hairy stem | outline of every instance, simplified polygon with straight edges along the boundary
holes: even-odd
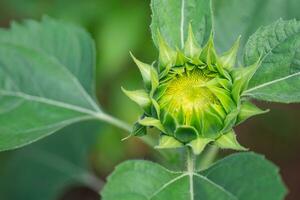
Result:
[[[203,170],[207,168],[213,163],[216,158],[217,154],[218,156],[219,148],[215,146],[210,146],[208,150],[201,160],[198,167],[199,170]]]
[[[189,176],[190,186],[190,200],[194,200],[194,190],[193,179],[195,168],[194,163],[195,165],[195,157],[193,153],[191,148],[188,147],[187,150],[187,172]]]

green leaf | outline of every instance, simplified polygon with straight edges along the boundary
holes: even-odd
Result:
[[[1,160],[0,183],[0,199],[5,199],[22,200],[26,199],[35,200],[49,200],[60,199],[64,192],[75,186],[85,186],[98,191],[103,182],[97,178],[95,174],[89,169],[89,157],[98,136],[99,123],[95,122],[84,122],[68,127],[49,137],[45,140],[40,141],[24,148],[8,152],[2,152],[1,155],[7,155],[8,159]]]
[[[195,37],[198,43],[202,45],[206,43],[209,37],[212,27],[211,4],[210,0],[180,0],[176,1],[168,0],[160,1],[162,0],[151,0],[152,18],[151,29],[154,42],[158,47],[158,36],[157,31],[159,30],[162,35],[166,40],[169,45],[174,48],[179,47],[177,48],[183,49],[188,36],[188,32],[189,24],[191,23],[192,28],[194,31]]]
[[[55,57],[53,59],[66,68],[78,81],[81,84],[88,94],[94,95],[95,86],[94,82],[95,54],[95,49],[93,40],[87,32],[80,28],[71,24],[65,23],[61,21],[56,21],[48,17],[43,17],[41,22],[31,20],[27,20],[20,24],[15,22],[12,23],[10,29],[0,29],[0,43],[7,43],[16,45],[41,52],[48,56]]]
[[[94,89],[95,85],[93,76],[95,63],[95,54],[93,41],[85,31],[72,25],[67,24],[47,18],[43,18],[42,22],[28,21],[22,24],[18,24],[14,23],[10,29],[0,29],[0,151],[19,147],[31,143],[56,131],[67,125],[83,120],[94,119],[99,119],[107,122],[119,124],[125,129],[127,125],[119,122],[101,111],[94,97]]]
[[[241,42],[241,47],[245,47],[244,46],[247,40],[259,27],[267,25],[275,21],[281,17],[285,19],[294,19],[292,18],[300,19],[300,15],[298,11],[300,4],[298,0],[239,0],[213,0],[214,22],[215,36],[215,40],[217,48],[220,52],[226,51],[234,42],[239,35],[242,35]]]
[[[286,193],[286,190],[282,182],[278,173],[278,169],[271,163],[260,156],[253,153],[238,153],[221,160],[208,169],[199,173],[193,172],[173,172],[168,170],[157,164],[147,161],[128,161],[118,166],[111,176],[108,178],[108,182],[101,193],[103,200],[164,200],[168,199],[185,200],[191,199],[198,200],[236,200],[240,199],[247,200],[255,200],[259,199],[268,200],[282,200]]]
[[[261,56],[261,64],[252,78],[249,83],[248,89],[244,91],[244,95],[250,96],[260,100],[287,103],[296,102],[300,102],[300,56],[299,47],[300,49],[300,23],[295,20],[286,21],[282,20],[278,20],[278,21],[268,26],[260,28],[255,34],[251,36],[246,46],[244,58],[247,65],[254,62],[256,60]]]

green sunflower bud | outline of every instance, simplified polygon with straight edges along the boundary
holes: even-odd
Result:
[[[157,148],[177,148],[183,146],[190,146],[193,150],[195,154],[200,154],[208,143],[215,145],[221,148],[226,148],[238,150],[246,150],[237,141],[234,133],[232,129],[237,124],[254,115],[261,114],[265,112],[261,110],[249,102],[241,97],[242,92],[246,89],[249,81],[257,69],[259,62],[249,67],[239,68],[234,68],[235,66],[239,43],[239,38],[232,48],[221,56],[218,55],[214,47],[213,33],[205,46],[201,48],[196,41],[190,25],[187,40],[183,49],[171,49],[163,37],[159,33],[159,61],[156,67],[141,62],[132,56],[134,60],[141,72],[145,87],[145,90],[128,91],[123,89],[124,93],[131,99],[141,106],[144,110],[143,117],[138,121],[138,125],[134,130],[136,135],[143,135],[145,131],[141,126],[148,127],[154,127],[159,130],[161,134],[159,143]]]

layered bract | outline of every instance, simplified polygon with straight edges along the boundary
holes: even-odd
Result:
[[[142,135],[146,134],[146,127],[155,127],[160,130],[161,134],[160,140],[157,148],[175,148],[187,145],[191,147],[196,155],[200,153],[209,142],[222,148],[229,148],[239,150],[246,150],[237,141],[234,132],[232,128],[237,124],[254,115],[265,113],[246,99],[241,98],[241,94],[247,87],[249,81],[257,69],[259,62],[247,67],[234,67],[239,44],[239,39],[228,52],[225,52],[222,56],[218,56],[214,48],[213,39],[212,35],[204,48],[199,47],[190,28],[188,38],[183,49],[178,50],[171,49],[159,33],[159,61],[156,66],[146,64],[138,60],[132,56],[140,70],[144,81],[145,89],[133,91],[123,90],[129,97],[143,108],[144,112],[143,116],[135,123],[133,130],[133,135]]]

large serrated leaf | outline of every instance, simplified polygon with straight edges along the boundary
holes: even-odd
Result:
[[[252,78],[249,83],[248,89],[243,93],[246,95],[251,96],[257,99],[276,102],[290,103],[293,102],[300,102],[300,50],[300,23],[295,20],[286,21],[282,20],[278,20],[278,21],[268,26],[262,27],[253,35],[252,35],[247,43],[245,51],[245,64],[249,65],[256,61],[261,57],[261,64]]]
[[[190,22],[191,24],[196,38],[199,44],[203,45],[208,39],[212,29],[212,25],[211,6],[210,0],[180,0],[176,1],[168,0],[160,1],[162,0],[154,0],[151,2],[152,12],[152,18],[151,29],[154,42],[157,46],[158,40],[158,31],[160,31],[163,37],[164,37],[170,46],[174,47],[183,48],[188,35],[188,30]]]
[[[95,85],[94,83],[95,51],[94,42],[88,33],[82,29],[74,25],[62,22],[63,21],[56,21],[46,16],[39,22],[32,20],[27,20],[20,24],[15,22],[12,23],[10,29],[0,29],[0,42],[18,45],[44,53],[48,56],[52,57],[71,73],[79,82],[87,92],[87,93],[94,96],[94,89]]]
[[[83,30],[74,26],[61,22],[55,21],[46,17],[40,22],[30,21],[26,21],[22,24],[14,23],[10,29],[0,29],[0,151],[19,147],[37,140],[50,134],[65,126],[75,122],[95,118],[101,119],[105,121],[111,121],[112,118],[101,111],[94,97],[94,81],[93,76],[95,63],[94,48],[93,42],[89,35]]]
[[[259,199],[270,200],[282,200],[286,193],[286,190],[278,174],[278,169],[271,163],[260,156],[253,153],[237,153],[219,161],[208,169],[199,173],[181,172],[175,172],[169,171],[157,164],[146,161],[132,161],[126,162],[117,167],[115,171],[109,178],[107,184],[102,192],[102,196],[103,200],[164,200],[168,199],[185,200],[255,200]]]

